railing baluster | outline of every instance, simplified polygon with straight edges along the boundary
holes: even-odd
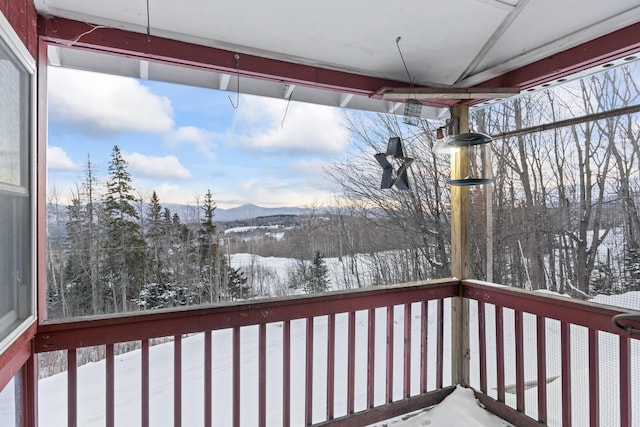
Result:
[[[232,383],[232,418],[234,427],[240,427],[240,407],[241,403],[240,399],[241,395],[240,384],[240,326],[235,326],[232,330]]]
[[[427,357],[428,349],[427,345],[428,341],[428,302],[423,300],[420,304],[421,308],[421,318],[420,351],[420,393],[423,394],[427,392],[427,379],[428,361]]]
[[[350,311],[348,318],[348,372],[347,395],[347,414],[353,414],[355,405],[355,315],[355,311]]]
[[[182,419],[182,335],[176,335],[174,338],[174,427],[180,427]]]
[[[620,423],[621,427],[627,427],[631,426],[632,414],[631,385],[631,379],[632,375],[630,363],[630,358],[631,354],[630,349],[630,338],[627,336],[619,336],[620,378]]]
[[[290,427],[290,365],[290,321],[286,319],[283,323],[283,427]]]
[[[327,390],[326,400],[327,398],[326,417],[328,421],[334,418],[334,400],[335,378],[335,314],[331,314],[328,316],[327,335]]]
[[[589,372],[589,399],[590,427],[598,427],[600,415],[599,416],[600,402],[599,395],[600,391],[599,382],[599,340],[598,331],[590,328],[588,332]]]
[[[443,386],[443,340],[444,336],[443,307],[443,299],[438,299],[437,306],[437,321],[436,354],[436,389],[441,389]]]
[[[487,393],[487,370],[486,361],[487,357],[486,342],[486,322],[485,303],[482,301],[478,301],[478,322],[479,344],[479,361],[480,389],[482,393]]]
[[[115,381],[114,376],[114,344],[107,344],[105,350],[105,370],[106,388],[105,392],[106,396],[106,406],[105,410],[106,414],[106,427],[113,427],[115,423],[114,414],[115,407],[114,400]]]
[[[571,420],[572,416],[571,411],[571,351],[570,347],[571,343],[570,338],[570,324],[561,321],[561,354],[562,390],[562,423],[563,427],[571,427]]]
[[[408,398],[410,395],[411,377],[410,379],[411,372],[410,367],[411,369],[411,303],[406,303],[404,306],[404,398]]]
[[[497,384],[497,388],[498,400],[503,403],[505,402],[505,385],[504,354],[504,348],[503,307],[495,305],[495,317],[496,339],[496,352]]]
[[[525,409],[524,388],[524,358],[523,335],[523,315],[522,311],[516,310],[515,313],[515,346],[516,368],[516,406],[517,410],[524,413]]]
[[[73,349],[68,349],[67,354],[67,363],[68,377],[67,375],[68,399],[67,403],[68,409],[68,423],[69,427],[77,427],[77,351],[74,347]]]
[[[536,318],[536,331],[537,353],[537,381],[538,385],[537,389],[538,407],[538,421],[546,425],[547,421],[547,407],[546,356],[546,321],[545,317],[538,315]]]
[[[307,318],[306,329],[306,363],[305,374],[306,378],[305,385],[305,425],[309,426],[312,424],[313,394],[313,350],[314,318],[312,317]]]
[[[149,427],[149,339],[142,339],[141,356],[141,406],[141,423],[143,427]]]
[[[266,324],[263,323],[259,325],[258,354],[258,373],[259,383],[258,390],[259,394],[258,417],[258,425],[262,427],[266,425],[266,347]]]
[[[394,306],[387,306],[387,316],[386,321],[387,325],[386,360],[386,395],[385,402],[389,403],[393,401],[393,352],[394,330]]]
[[[212,423],[212,331],[205,331],[204,334],[204,423],[205,427],[211,427]]]
[[[368,336],[367,343],[368,347],[367,364],[367,408],[374,408],[375,375],[375,320],[376,312],[373,308],[368,310]]]

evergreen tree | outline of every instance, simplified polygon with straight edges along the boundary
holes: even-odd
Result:
[[[319,251],[316,251],[309,270],[309,275],[307,283],[307,291],[313,293],[319,293],[326,292],[328,288],[329,282],[328,274],[329,274],[324,258]]]
[[[143,285],[142,280],[145,263],[144,256],[144,243],[140,237],[141,233],[138,214],[134,204],[135,198],[130,175],[127,169],[127,164],[116,144],[113,149],[112,156],[109,166],[109,178],[106,185],[106,194],[104,204],[104,209],[106,222],[106,241],[103,249],[105,257],[104,277],[111,291],[112,302],[115,310],[127,311],[129,307],[129,302],[138,296]]]
[[[164,283],[165,279],[163,275],[164,260],[167,248],[166,249],[167,232],[169,231],[166,227],[166,214],[164,215],[156,192],[153,191],[147,211],[147,230],[146,235],[149,252],[148,262],[149,266],[148,270],[150,274],[148,278],[150,283],[156,283],[160,284]]]
[[[209,302],[214,303],[220,301],[221,282],[220,273],[220,268],[216,227],[213,222],[214,213],[216,208],[216,204],[213,200],[212,194],[209,189],[205,195],[202,210],[204,215],[198,231],[199,263],[200,282],[199,284],[202,294],[202,302]]]

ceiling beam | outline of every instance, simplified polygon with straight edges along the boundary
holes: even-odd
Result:
[[[383,99],[394,100],[399,100],[416,99],[421,101],[439,99],[455,99],[459,100],[480,99],[491,99],[511,97],[520,93],[520,89],[516,87],[476,88],[452,88],[407,87],[388,90],[382,95]]]
[[[38,32],[40,37],[50,44],[107,54],[118,55],[217,72],[273,81],[296,85],[308,86],[351,94],[375,97],[381,88],[401,87],[407,84],[402,82],[313,66],[299,64],[247,54],[240,53],[240,70],[236,68],[234,56],[237,52],[153,36],[148,41],[146,34],[138,33],[112,28],[98,27],[82,22],[58,17],[39,15],[38,20]],[[434,106],[442,106],[441,102]]]
[[[525,89],[549,82],[602,65],[608,62],[627,57],[640,51],[640,21],[611,33],[597,38],[590,41],[546,57],[514,70],[505,72],[496,77],[483,81],[481,77],[476,78],[481,81],[476,87],[519,87]],[[475,80],[476,75],[469,78]]]

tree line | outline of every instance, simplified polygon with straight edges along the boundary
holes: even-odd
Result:
[[[493,161],[493,184],[470,189],[472,204],[472,263],[473,277],[522,288],[551,290],[582,298],[601,293],[618,293],[640,289],[640,217],[638,210],[640,187],[640,115],[632,109],[590,120],[589,116],[637,104],[640,96],[638,65],[633,63],[568,83],[471,110],[471,126],[473,131],[497,136],[491,146]],[[354,210],[379,213],[372,224],[384,217],[387,231],[404,240],[403,263],[409,265],[410,280],[449,276],[450,228],[449,157],[433,153],[437,127],[444,124],[424,121],[417,127],[404,126],[398,118],[386,115],[347,115],[346,120],[356,148],[349,157],[333,165],[330,172],[332,178],[341,188],[345,203]],[[416,159],[410,170],[410,191],[379,190],[381,171],[372,154],[383,150],[390,136],[401,136],[405,143],[405,154]],[[504,138],[505,133],[576,117],[587,117],[571,125],[547,131],[532,131]],[[383,268],[388,260],[381,259],[375,263]]]
[[[219,237],[213,220],[216,207],[210,189],[205,195],[195,214],[197,221],[185,223],[178,214],[162,207],[155,190],[147,203],[137,196],[124,158],[118,146],[114,146],[108,168],[108,180],[101,186],[95,176],[94,166],[88,158],[82,180],[77,184],[68,206],[62,207],[57,203],[50,203],[49,214],[55,217],[55,228],[49,230],[47,254],[47,286],[48,312],[50,317],[67,317],[170,307],[203,303],[214,303],[250,297],[250,290],[243,272],[230,266],[220,246]],[[57,202],[55,190],[49,202]]]

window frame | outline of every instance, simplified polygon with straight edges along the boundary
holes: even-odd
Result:
[[[18,304],[14,304],[14,309],[0,316],[3,319],[16,318],[11,324],[0,330],[0,355],[6,351],[34,325],[37,319],[37,302],[38,298],[37,287],[37,230],[36,226],[37,176],[36,158],[37,150],[36,140],[37,130],[37,72],[36,61],[30,53],[4,14],[0,12],[0,39],[7,48],[7,54],[17,61],[21,72],[26,72],[28,93],[20,101],[29,104],[20,106],[28,116],[26,130],[27,134],[26,148],[22,145],[25,141],[20,142],[20,147],[27,149],[27,155],[25,178],[29,181],[23,186],[12,186],[2,185],[1,192],[21,196],[26,196],[28,200],[28,210],[30,217],[28,221],[29,233],[28,250],[24,252],[30,257],[29,275],[30,279],[28,308],[28,314],[22,317],[18,315]]]

